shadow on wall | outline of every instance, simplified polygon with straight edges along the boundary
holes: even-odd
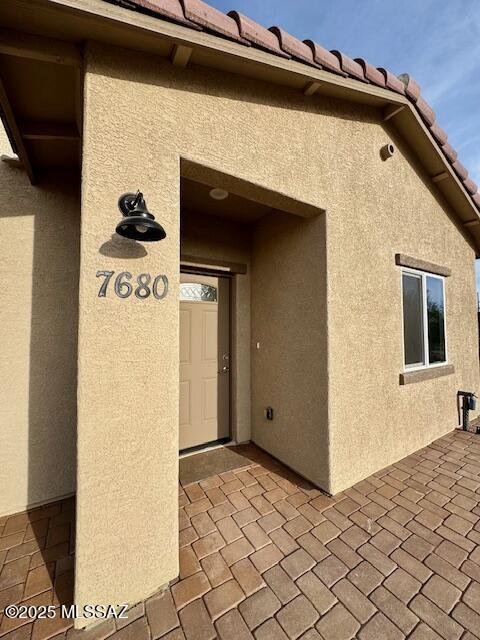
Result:
[[[39,185],[31,186],[23,170],[1,163],[0,182],[6,197],[0,203],[0,235],[3,241],[2,258],[0,262],[2,310],[3,361],[0,365],[3,380],[2,435],[5,446],[0,453],[0,463],[5,474],[1,487],[0,506],[7,513],[50,502],[74,493],[76,470],[76,412],[80,201],[78,173],[58,172],[39,175]],[[45,563],[45,580],[53,587],[57,570],[68,574],[59,582],[65,586],[56,596],[61,602],[69,600],[73,574],[74,500],[70,499],[9,518],[6,526],[24,532],[37,567]]]
[[[113,233],[110,239],[102,244],[99,250],[100,254],[107,257],[127,259],[135,259],[145,257],[148,253],[144,246],[134,240],[130,240]]]
[[[28,505],[67,495],[75,490],[76,462],[76,418],[79,260],[80,208],[79,182],[77,175],[66,173],[41,177],[39,185],[32,187],[36,201],[34,222],[31,310],[29,398]]]

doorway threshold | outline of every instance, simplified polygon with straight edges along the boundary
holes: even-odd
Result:
[[[228,446],[233,446],[237,444],[229,437],[221,439],[198,445],[190,448],[184,449],[179,451],[179,457],[180,459],[201,453]]]

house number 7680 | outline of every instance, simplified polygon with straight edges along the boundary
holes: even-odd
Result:
[[[119,272],[114,281],[114,292],[120,298],[127,298],[133,293],[139,299],[146,299],[152,294],[157,301],[165,298],[168,292],[168,279],[166,275],[156,275],[151,286],[152,276],[147,273],[139,274],[136,278],[136,286],[132,285],[130,281],[133,277],[130,272]],[[97,271],[96,277],[103,277],[104,281],[101,285],[98,293],[98,297],[106,297],[108,285],[115,273],[114,271]]]

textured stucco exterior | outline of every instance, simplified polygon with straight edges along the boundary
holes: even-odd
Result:
[[[247,274],[234,276],[235,387],[233,391],[236,440],[251,439],[329,493],[337,493],[455,427],[457,389],[479,390],[477,318],[475,304],[474,250],[424,173],[375,108],[334,100],[198,67],[178,68],[165,59],[89,42],[86,57],[79,271],[79,200],[74,179],[51,174],[40,187],[30,187],[23,172],[0,164],[1,188],[15,196],[15,213],[6,199],[0,216],[2,295],[0,310],[6,356],[0,365],[1,411],[6,428],[0,461],[0,514],[73,492],[75,483],[75,418],[78,413],[76,470],[77,500],[75,603],[135,603],[178,575],[178,524],[177,520],[179,316],[178,289],[181,254],[247,264]],[[398,383],[403,364],[400,267],[395,264],[396,252],[447,267],[446,298],[449,363],[455,366],[453,375],[402,386]],[[180,183],[182,158],[325,212],[308,220],[276,212],[243,229],[227,222],[189,221],[180,236]],[[135,245],[112,235],[120,216],[116,203],[120,194],[141,188],[149,207],[166,230],[167,238],[159,243]],[[162,300],[117,297],[112,289],[116,275],[129,271],[135,288],[138,274],[168,275],[170,293]],[[115,271],[106,296],[100,297],[98,271]],[[379,149],[391,139],[399,147],[392,158],[382,162]],[[265,421],[264,407],[274,407],[274,421]],[[75,397],[78,321],[78,389]]]
[[[303,201],[327,212],[312,222],[308,233],[292,229],[282,247],[286,261],[277,262],[277,273],[287,277],[289,291],[279,303],[284,314],[277,323],[266,308],[275,302],[275,248],[268,219],[257,224],[255,241],[268,248],[252,262],[252,309],[253,439],[332,494],[456,426],[454,391],[459,387],[478,388],[477,328],[474,307],[473,251],[427,184],[426,180],[401,144],[395,157],[383,163],[378,150],[393,137],[375,109],[314,96],[310,99],[293,91],[200,68],[176,69],[166,60],[91,44],[87,53],[82,219],[82,254],[80,290],[78,500],[76,602],[135,601],[177,575],[176,491],[178,443],[178,341],[179,205],[180,161],[182,157]],[[450,360],[455,362],[455,376],[401,388],[398,381],[402,366],[400,275],[394,259],[396,251],[451,267],[453,273],[446,286]],[[121,192],[139,187],[144,191],[150,208],[167,230],[167,241],[146,247],[147,254],[133,259],[100,251],[117,222],[116,199]],[[166,272],[171,282],[170,295],[163,302],[97,298],[96,269]],[[261,352],[269,328],[275,348],[282,339],[279,327],[298,322],[300,327],[291,354],[271,354],[273,374]],[[280,408],[273,423],[266,424],[260,414],[268,398]],[[316,342],[316,349],[307,350],[300,336]],[[281,370],[283,364],[292,365],[291,376]]]
[[[178,574],[177,543],[178,371],[178,300],[176,294],[179,269],[179,194],[180,160],[182,156],[317,206],[323,204],[322,185],[318,172],[302,172],[303,180],[294,179],[294,165],[302,163],[305,155],[320,153],[307,131],[316,118],[309,102],[289,92],[279,100],[264,84],[244,83],[240,91],[237,79],[196,68],[179,70],[161,59],[91,44],[87,49],[82,199],[78,412],[78,455],[76,603],[137,600]],[[108,242],[118,218],[116,202],[120,193],[141,187],[151,208],[167,231],[167,240],[146,247],[147,255],[132,259],[107,255],[102,246]],[[170,280],[170,295],[163,301],[97,297],[99,283],[94,274],[100,269],[127,270],[134,272],[166,273]],[[304,134],[292,144],[291,131],[294,122]],[[306,111],[289,110],[295,106]]]
[[[344,180],[340,188],[347,202],[341,207],[329,207],[328,262],[329,367],[330,435],[330,492],[336,493],[436,439],[458,425],[456,392],[461,389],[479,392],[479,364],[474,261],[475,253],[459,225],[404,146],[397,139],[398,152],[387,162],[376,162],[376,152],[384,137],[380,127],[373,127],[361,157],[360,150],[344,160],[350,168],[350,178]],[[451,276],[445,278],[445,292],[448,362],[454,366],[454,374],[403,386],[399,385],[399,375],[403,370],[403,342],[401,304],[401,267],[395,264],[395,253],[401,253],[451,269]]]
[[[31,186],[25,173],[19,168],[0,161],[0,190],[3,195],[0,205],[0,315],[1,337],[0,386],[0,516],[15,512],[71,494],[75,488],[76,377],[79,255],[79,177],[65,172],[49,172],[42,174],[36,187]],[[0,124],[0,154],[13,155],[2,126]]]
[[[252,260],[252,441],[319,486],[327,488],[329,484],[328,433],[327,335],[326,272],[326,218],[324,214],[312,219],[305,219],[282,213],[272,213],[255,224]],[[267,421],[264,411],[269,405],[274,409],[274,421]]]

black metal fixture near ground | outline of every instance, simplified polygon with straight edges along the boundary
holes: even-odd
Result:
[[[124,194],[119,198],[118,205],[120,210],[125,218],[116,226],[116,233],[124,237],[144,242],[152,242],[161,240],[166,237],[166,233],[162,226],[156,222],[154,216],[148,211],[147,206],[142,193],[138,190],[137,193],[128,193]]]
[[[472,430],[468,427],[470,427],[469,411],[476,409],[476,396],[473,392],[469,392],[460,390],[457,393],[457,403],[461,396],[462,399],[462,427],[464,431]],[[480,435],[480,427],[477,425],[475,425],[475,432]]]

